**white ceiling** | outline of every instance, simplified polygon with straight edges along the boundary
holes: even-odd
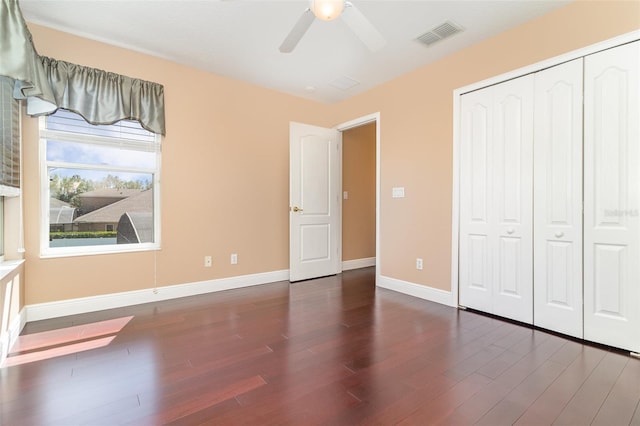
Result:
[[[470,1],[390,0],[351,0],[387,40],[387,46],[374,53],[370,52],[340,18],[329,22],[315,20],[292,54],[279,53],[279,46],[309,4],[307,0],[272,1],[264,0],[20,0],[22,11],[27,21],[171,60],[179,63],[309,99],[330,103],[341,101],[512,27],[569,3],[563,0]],[[445,21],[451,21],[463,27],[465,31],[428,47],[416,42],[415,38]],[[346,77],[361,83],[345,91],[332,86],[332,82]]]

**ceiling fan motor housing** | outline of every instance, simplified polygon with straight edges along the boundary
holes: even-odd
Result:
[[[345,0],[311,0],[311,4],[310,8],[314,15],[319,19],[326,21],[330,21],[336,18],[341,14],[344,9],[345,5]]]

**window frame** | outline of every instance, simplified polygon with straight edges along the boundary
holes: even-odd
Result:
[[[161,249],[161,223],[160,200],[161,189],[160,184],[162,135],[154,134],[153,150],[149,149],[149,143],[130,141],[124,141],[119,145],[133,150],[137,148],[142,151],[155,152],[156,169],[101,165],[52,161],[47,161],[47,139],[53,139],[61,141],[108,146],[110,140],[113,147],[114,139],[100,136],[70,133],[62,131],[47,129],[47,116],[40,116],[39,122],[40,199],[41,211],[40,254],[41,258],[67,257],[152,251]],[[150,243],[98,245],[89,246],[49,247],[50,217],[50,204],[49,167],[56,167],[68,169],[114,171],[149,173],[153,176],[152,188],[153,194],[153,213],[154,241]]]

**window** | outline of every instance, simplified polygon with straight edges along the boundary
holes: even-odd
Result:
[[[43,217],[42,256],[76,255],[154,249],[159,248],[159,190],[160,136],[143,129],[138,122],[123,120],[111,125],[93,125],[88,123],[79,115],[66,110],[59,110],[54,114],[41,118],[40,139],[43,171],[42,194]]]
[[[20,196],[20,112],[19,103],[13,97],[13,80],[6,77],[0,77],[0,261],[4,259],[5,245],[4,236],[6,235],[4,227],[4,209],[5,197]]]
[[[4,197],[0,195],[0,261],[4,260],[4,205]]]
[[[20,181],[20,124],[19,103],[12,97],[13,89],[13,84],[12,80],[5,77],[0,77],[0,152],[1,156],[0,173],[0,190],[5,195],[19,195]]]

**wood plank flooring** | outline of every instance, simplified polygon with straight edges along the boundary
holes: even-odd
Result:
[[[0,373],[0,425],[161,425],[241,424],[350,425],[359,424],[444,425],[640,425],[640,361],[618,352],[471,312],[458,310],[375,287],[373,267],[336,276],[292,284],[285,282],[30,323]]]

